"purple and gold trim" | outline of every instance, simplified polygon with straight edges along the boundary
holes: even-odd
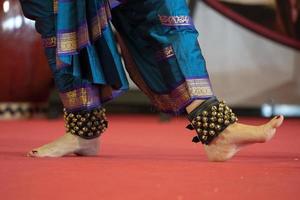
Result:
[[[160,110],[168,112],[178,112],[188,104],[191,100],[198,99],[205,99],[209,98],[214,95],[213,94],[211,87],[210,82],[208,78],[197,78],[193,79],[188,79],[184,82],[171,91],[170,93],[166,94],[159,94],[152,92],[151,93],[151,98],[153,102]]]
[[[78,30],[68,30],[62,31],[57,33],[57,51],[59,55],[66,55],[73,54],[77,53],[77,50],[82,48],[88,45],[91,41],[89,37],[89,28],[88,24],[85,20],[77,29]],[[92,41],[94,41],[101,37],[103,28],[104,30],[108,25],[111,18],[110,8],[108,3],[106,3],[98,10],[97,14],[91,21],[91,27],[90,27],[92,35]]]
[[[193,22],[191,17],[189,16],[182,15],[180,16],[166,16],[160,15],[158,16],[160,21],[162,25],[167,26],[193,26]]]
[[[56,47],[56,43],[57,41],[55,36],[47,38],[45,38],[42,39],[42,41],[44,48],[51,48]]]
[[[57,14],[58,10],[58,0],[53,0],[53,10],[54,14]]]
[[[156,59],[159,61],[168,59],[174,56],[175,56],[174,51],[172,46],[167,46],[169,47],[166,47],[156,53]]]
[[[77,33],[75,32],[68,32],[64,33],[58,33],[57,36],[58,36],[57,43],[57,50],[58,54],[68,54],[76,52],[77,48]]]
[[[189,91],[189,94],[191,94],[191,96],[200,97],[205,97],[205,98],[213,96],[213,93],[210,81],[208,77],[204,77],[206,78],[198,78],[186,79],[186,83],[185,81],[186,86]]]
[[[69,111],[87,110],[93,108],[100,106],[101,104],[99,93],[99,88],[96,86],[86,86],[88,87],[84,87],[73,90],[68,92],[62,93],[60,93],[60,96],[65,108]]]
[[[77,52],[77,50],[85,46],[90,42],[89,38],[88,27],[87,23],[85,22],[76,30],[78,31],[70,32],[62,32],[57,34],[58,39],[57,42],[57,50],[58,54],[73,54]]]

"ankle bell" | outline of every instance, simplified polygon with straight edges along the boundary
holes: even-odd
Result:
[[[99,137],[108,127],[108,122],[105,113],[106,110],[103,108],[97,108],[89,111],[73,112],[68,112],[65,108],[64,111],[64,118],[67,132],[85,139],[93,139]]]
[[[215,138],[225,129],[231,124],[235,123],[238,119],[235,114],[229,106],[223,101],[219,101],[216,97],[212,97],[201,104],[192,111],[188,116],[189,121],[192,122],[186,127],[191,130],[195,130],[197,134],[192,141],[196,143],[200,142],[207,145],[211,143],[214,138]]]

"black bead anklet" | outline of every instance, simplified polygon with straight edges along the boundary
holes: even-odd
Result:
[[[64,111],[64,117],[66,125],[67,132],[85,139],[93,139],[98,137],[105,131],[108,126],[108,122],[105,113],[105,109],[103,108],[97,108],[90,111],[83,111],[74,113],[70,112],[68,112],[65,108]]]
[[[193,142],[197,143],[200,142],[207,145],[211,143],[214,138],[215,138],[225,129],[231,124],[235,123],[238,119],[232,111],[226,104],[224,101],[218,101],[217,97],[212,97],[201,104],[191,112],[188,116],[188,118],[191,123],[186,127],[191,130],[196,130],[197,134],[198,135],[193,138]]]

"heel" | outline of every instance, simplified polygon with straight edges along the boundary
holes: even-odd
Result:
[[[95,156],[99,155],[99,148],[95,148],[91,149],[83,149],[75,152],[76,155],[81,156]]]

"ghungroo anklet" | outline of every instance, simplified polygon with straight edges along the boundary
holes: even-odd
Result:
[[[97,108],[90,111],[72,112],[68,112],[65,108],[64,111],[64,118],[66,125],[67,132],[78,136],[85,139],[93,139],[98,137],[105,131],[108,126],[108,122],[105,113],[105,109],[103,108]]]
[[[193,142],[197,143],[200,142],[207,145],[211,143],[214,138],[215,138],[225,129],[231,124],[235,123],[238,119],[232,111],[226,104],[224,101],[218,101],[217,97],[212,97],[204,102],[192,111],[188,116],[188,118],[191,123],[186,127],[191,130],[196,130],[197,134],[198,135],[193,138]]]

